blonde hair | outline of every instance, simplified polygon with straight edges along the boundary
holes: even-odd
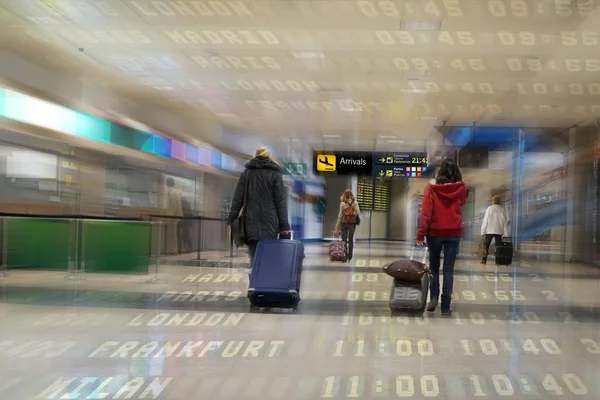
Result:
[[[501,201],[501,197],[496,195],[492,197],[492,203],[495,205],[500,205]]]
[[[261,147],[257,149],[255,153],[255,157],[260,157],[268,159],[270,161],[275,162],[275,161],[270,152],[266,147]]]
[[[355,199],[355,197],[353,193],[350,189],[346,189],[340,198],[341,201],[344,202],[348,203],[349,202],[353,202]]]

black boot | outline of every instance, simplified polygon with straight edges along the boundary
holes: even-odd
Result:
[[[441,298],[441,312],[443,316],[449,316],[453,313],[450,307],[451,301],[451,295],[442,295]]]
[[[438,299],[437,297],[431,299],[427,308],[428,313],[429,312],[433,312],[436,310],[438,303]]]

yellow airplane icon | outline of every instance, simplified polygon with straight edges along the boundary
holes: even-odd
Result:
[[[317,157],[317,171],[324,172],[331,172],[336,171],[336,156],[334,155],[323,155],[319,154]]]

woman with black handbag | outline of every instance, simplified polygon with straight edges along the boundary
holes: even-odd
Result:
[[[253,159],[246,164],[245,170],[240,177],[235,190],[228,219],[228,223],[233,230],[239,230],[239,241],[248,246],[250,259],[250,269],[252,264],[259,240],[275,239],[280,235],[288,235],[290,230],[288,219],[287,198],[287,192],[282,179],[283,170],[274,160],[267,148],[262,147],[257,150]]]

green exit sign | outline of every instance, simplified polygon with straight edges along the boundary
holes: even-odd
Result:
[[[285,173],[289,175],[300,176],[306,176],[307,174],[307,164],[305,163],[285,163],[284,165],[284,169]]]

